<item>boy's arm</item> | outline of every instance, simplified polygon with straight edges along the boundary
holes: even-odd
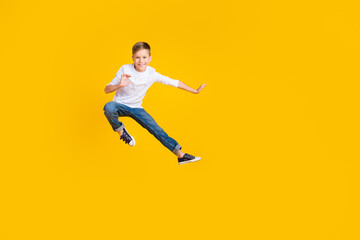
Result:
[[[120,88],[119,84],[117,85],[112,85],[110,84],[106,86],[104,90],[105,93],[107,94],[115,91]]]
[[[121,77],[121,79],[119,83],[114,85],[110,84],[109,84],[105,87],[104,92],[107,94],[112,92],[118,89],[126,86],[130,84],[131,82],[129,78],[132,77],[128,74],[122,74]]]
[[[207,84],[203,84],[197,89],[196,90],[188,86],[182,82],[181,81],[172,79],[157,72],[155,72],[154,79],[155,77],[155,81],[168,85],[171,85],[190,92],[196,94],[198,94],[206,85]]]
[[[200,92],[206,85],[207,84],[203,84],[197,89],[196,90],[188,86],[184,83],[180,81],[178,83],[178,88],[188,91],[195,94],[201,93]]]

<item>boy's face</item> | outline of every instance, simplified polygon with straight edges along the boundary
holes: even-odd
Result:
[[[138,50],[132,57],[134,62],[135,69],[140,72],[144,72],[151,61],[152,57],[149,54],[149,50],[145,49],[140,49],[142,50]]]

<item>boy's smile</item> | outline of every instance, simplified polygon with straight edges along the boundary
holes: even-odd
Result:
[[[149,64],[151,62],[152,56],[150,56],[149,51],[150,50],[144,49],[140,49],[142,50],[138,50],[132,57],[134,62],[134,66],[137,71],[141,72],[145,72],[146,70],[146,68]]]

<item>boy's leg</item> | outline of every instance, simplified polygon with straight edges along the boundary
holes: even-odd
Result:
[[[130,116],[153,135],[166,147],[176,155],[181,148],[181,146],[172,138],[167,135],[167,134],[155,121],[144,109],[140,108],[133,108]]]
[[[103,109],[105,115],[114,131],[117,132],[121,132],[124,128],[124,124],[118,120],[118,117],[121,116],[129,116],[130,110],[130,108],[124,105],[114,101],[113,101],[106,103]]]

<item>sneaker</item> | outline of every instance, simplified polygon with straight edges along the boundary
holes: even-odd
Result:
[[[178,162],[179,164],[183,164],[197,161],[201,159],[200,157],[196,157],[189,154],[185,153],[183,157],[182,158],[178,158]]]
[[[127,132],[125,128],[123,128],[123,131],[120,137],[120,139],[124,141],[125,143],[131,145],[129,146],[134,146],[135,144],[135,139]]]

